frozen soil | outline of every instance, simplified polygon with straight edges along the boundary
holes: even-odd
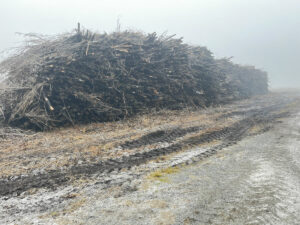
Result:
[[[63,129],[45,133],[31,133],[4,128],[0,146],[0,224],[297,224],[300,213],[300,157],[298,149],[300,138],[300,96],[296,93],[281,92],[204,110],[194,110],[154,113],[118,122],[102,124],[94,124]]]

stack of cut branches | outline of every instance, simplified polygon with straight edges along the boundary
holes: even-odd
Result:
[[[157,108],[178,109],[189,106],[201,107],[225,101],[229,95],[234,99],[251,96],[257,93],[265,93],[267,89],[267,79],[264,72],[251,67],[241,67],[233,64],[227,60],[219,61],[214,59],[211,52],[204,47],[194,47],[183,43],[181,39],[177,39],[172,36],[159,36],[155,33],[146,35],[142,33],[129,31],[100,34],[90,32],[85,30],[52,38],[30,34],[31,39],[21,51],[0,63],[0,73],[6,73],[5,88],[0,89],[0,119],[7,124],[17,127],[43,130],[72,124],[109,121],[115,120],[141,112],[146,112],[150,109]],[[232,94],[238,91],[238,95]]]
[[[257,69],[253,66],[244,66],[232,63],[229,59],[222,59],[216,60],[219,68],[225,74],[226,80],[225,84],[227,92],[227,96],[233,99],[238,99],[247,98],[256,95],[260,95],[268,93],[268,77],[267,72]]]

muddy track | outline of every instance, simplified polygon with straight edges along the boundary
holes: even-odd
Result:
[[[258,124],[269,124],[278,118],[287,117],[288,113],[274,114],[275,112],[283,107],[276,105],[255,111],[248,114],[250,116],[235,123],[232,126],[213,131],[208,132],[184,140],[166,147],[153,149],[147,152],[137,153],[117,159],[110,159],[106,161],[101,161],[95,164],[77,165],[70,168],[64,171],[58,170],[53,170],[47,173],[31,174],[25,176],[2,178],[0,181],[0,196],[13,195],[19,195],[23,192],[33,188],[47,188],[54,189],[61,185],[67,184],[71,177],[75,177],[79,178],[83,176],[90,176],[96,174],[109,173],[115,170],[120,170],[124,168],[130,168],[134,166],[138,166],[156,158],[161,156],[180,151],[185,148],[190,148],[204,143],[208,143],[215,140],[220,140],[221,144],[208,151],[198,155],[199,158],[204,158],[213,154],[217,151],[223,148],[234,144],[244,137],[248,135],[248,130]],[[139,147],[148,144],[159,142],[169,142],[190,133],[198,131],[202,129],[201,127],[189,127],[191,128],[172,130],[166,130],[154,132],[144,136],[137,140],[136,141],[128,142],[122,145],[123,148],[130,148]]]
[[[121,145],[122,148],[131,149],[140,147],[146,145],[148,145],[160,142],[170,142],[180,137],[182,137],[189,133],[191,133],[199,131],[205,127],[203,126],[193,126],[195,127],[183,128],[179,128],[179,127],[171,129],[165,130],[161,130],[149,133],[136,140],[130,141],[128,141]]]
[[[241,110],[233,111],[234,112],[225,113],[218,117],[218,119],[221,119],[236,116],[243,116],[248,117],[255,116],[257,114],[261,113],[262,111],[267,112],[273,111],[279,108],[278,107],[275,103],[275,105],[273,105],[265,107],[262,106],[258,108],[251,109],[251,108],[247,110],[247,109],[242,108]]]

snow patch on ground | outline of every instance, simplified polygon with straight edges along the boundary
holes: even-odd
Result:
[[[0,85],[1,85],[1,81],[2,83],[7,77],[8,73],[7,72],[5,73],[0,73]],[[1,87],[1,86],[0,86],[0,87]]]

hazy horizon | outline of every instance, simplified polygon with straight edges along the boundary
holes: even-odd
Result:
[[[68,32],[75,28],[78,21],[87,29],[100,32],[110,32],[116,29],[118,17],[120,21],[122,30],[129,29],[140,30],[144,32],[156,32],[160,34],[166,31],[170,34],[177,34],[177,37],[183,37],[185,42],[191,44],[205,46],[213,52],[216,58],[227,57],[233,57],[233,62],[243,64],[253,65],[268,72],[272,88],[285,87],[300,87],[300,77],[298,73],[300,65],[297,61],[300,57],[299,27],[300,23],[300,1],[292,0],[245,0],[241,1],[235,0],[224,1],[220,0],[180,0],[176,1],[166,0],[139,1],[135,0],[124,1],[118,0],[88,0],[84,1],[72,0],[17,0],[13,1],[3,0],[0,8],[2,33],[0,40],[0,51],[19,45],[21,38],[15,34],[16,32],[29,33],[54,34]]]

